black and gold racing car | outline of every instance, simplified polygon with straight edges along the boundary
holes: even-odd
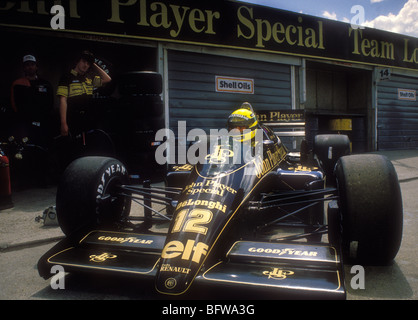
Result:
[[[235,149],[234,136],[213,147],[203,161],[195,165],[185,164],[171,167],[166,176],[165,186],[152,186],[147,182],[140,185],[129,184],[128,172],[123,163],[115,159],[106,157],[86,157],[74,160],[65,171],[57,191],[56,207],[59,223],[66,237],[40,258],[38,265],[39,274],[45,278],[50,278],[53,265],[62,265],[66,272],[81,271],[114,275],[124,275],[137,279],[157,294],[188,297],[194,297],[194,293],[212,293],[216,299],[224,294],[230,299],[246,296],[254,298],[317,298],[344,299],[346,295],[344,280],[343,263],[372,264],[387,263],[394,259],[400,246],[402,234],[402,201],[397,175],[391,162],[383,156],[374,154],[350,155],[350,141],[346,135],[317,135],[310,153],[291,154],[269,127],[259,125],[263,133],[262,153],[248,158],[243,153],[240,162],[228,161],[242,149]],[[143,207],[143,215],[130,216],[132,200]]]

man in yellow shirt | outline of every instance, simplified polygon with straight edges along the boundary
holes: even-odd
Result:
[[[88,105],[95,89],[111,81],[111,77],[102,69],[96,64],[93,54],[87,51],[83,51],[80,56],[75,66],[70,72],[62,77],[59,83],[57,93],[59,97],[59,105],[61,129],[60,130],[62,136],[67,136],[70,134],[75,135],[85,131],[89,125],[87,122],[89,118],[85,115],[88,111]]]

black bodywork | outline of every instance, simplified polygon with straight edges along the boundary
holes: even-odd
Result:
[[[324,174],[317,162],[301,163],[299,158],[294,158],[268,128],[263,127],[265,138],[262,154],[245,161],[245,154],[240,164],[231,164],[230,158],[234,155],[233,143],[216,146],[209,154],[204,164],[174,166],[167,175],[165,188],[152,188],[148,185],[117,185],[118,195],[134,199],[144,205],[144,216],[128,218],[111,226],[97,224],[71,233],[41,258],[38,267],[41,276],[49,278],[52,265],[63,265],[66,271],[88,271],[123,274],[155,283],[149,288],[159,293],[176,296],[196,292],[216,292],[216,298],[230,289],[237,294],[245,292],[258,298],[318,298],[345,299],[345,293],[340,239],[330,234],[327,241],[321,241],[323,235],[329,235],[330,228],[324,221],[324,202],[331,202],[338,212],[336,187],[326,187]],[[166,215],[154,209],[152,203],[166,206]],[[97,197],[98,208],[106,201]],[[132,224],[135,219],[144,220],[138,224]]]

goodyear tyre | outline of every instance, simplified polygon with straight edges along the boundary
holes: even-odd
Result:
[[[114,226],[125,219],[129,215],[131,204],[131,199],[127,196],[118,195],[119,191],[118,186],[128,183],[128,174],[124,165],[119,161],[112,158],[91,156],[93,157],[85,157],[74,160],[65,170],[58,186],[56,201],[56,207],[58,222],[63,232],[67,235],[89,228],[95,227],[99,225],[104,226]]]
[[[403,224],[403,213],[401,192],[396,172],[391,162],[383,155],[353,155],[340,158],[336,166],[336,176],[339,193],[339,205],[342,215],[342,247],[347,256],[356,262],[368,264],[386,264],[395,258],[401,243]]]
[[[334,180],[334,175],[333,175],[335,166],[339,158],[350,154],[350,141],[347,135],[329,134],[324,134],[315,136],[314,143],[314,152],[317,157],[324,172],[327,178],[327,182],[332,183]]]

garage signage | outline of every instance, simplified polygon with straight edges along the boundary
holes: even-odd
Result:
[[[215,78],[216,88],[216,92],[234,93],[249,94],[254,94],[254,80],[252,79],[221,76],[216,76]]]
[[[47,30],[58,36],[64,33],[82,34],[87,37],[116,37],[175,42],[190,44],[242,49],[265,52],[280,53],[305,57],[316,57],[338,61],[359,62],[381,66],[418,69],[418,39],[403,35],[399,35],[371,28],[353,29],[350,24],[246,3],[240,1],[148,0],[108,0],[98,1],[65,0],[59,1],[66,14],[62,15],[64,29],[55,30],[51,24],[57,17],[50,13],[52,4],[58,1],[46,0],[31,1],[20,0],[16,1],[0,1],[0,27],[17,28],[36,30]]]
[[[294,123],[305,122],[305,114],[304,110],[268,110],[266,111],[257,111],[257,116],[258,120],[264,123]]]
[[[416,101],[416,90],[406,89],[399,89],[398,87],[398,100]]]

